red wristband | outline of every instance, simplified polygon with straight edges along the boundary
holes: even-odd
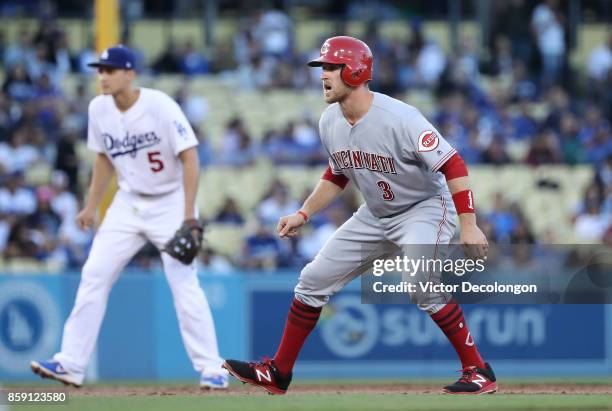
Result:
[[[474,200],[472,190],[466,190],[455,193],[452,197],[456,210],[458,214],[469,213],[475,213]]]
[[[297,213],[298,214],[302,215],[305,220],[305,222],[308,222],[309,221],[309,217],[306,212],[305,212],[302,210],[298,210]]]

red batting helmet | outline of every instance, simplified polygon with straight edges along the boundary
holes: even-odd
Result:
[[[325,63],[342,65],[341,76],[342,80],[348,85],[354,87],[358,86],[372,79],[372,75],[373,57],[370,48],[362,41],[352,37],[346,36],[338,36],[327,39],[323,44],[320,51],[320,57],[309,62],[308,65],[312,67],[318,67]]]

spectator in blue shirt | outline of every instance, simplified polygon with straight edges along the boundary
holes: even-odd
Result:
[[[243,257],[242,264],[245,268],[254,269],[274,269],[279,266],[281,257],[281,248],[276,236],[262,223],[260,223],[255,233],[246,238],[242,253]]]

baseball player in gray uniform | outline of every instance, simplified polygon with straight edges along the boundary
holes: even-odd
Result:
[[[295,214],[280,218],[277,229],[280,237],[294,237],[312,215],[330,204],[351,180],[363,194],[365,202],[353,216],[335,232],[313,260],[301,272],[280,345],[273,359],[260,362],[226,361],[224,367],[239,380],[259,386],[274,394],[284,394],[290,383],[294,364],[305,340],[316,324],[323,306],[350,281],[370,268],[375,259],[384,258],[392,250],[413,256],[416,248],[421,255],[427,243],[428,257],[436,257],[438,245],[449,244],[459,219],[461,229],[460,241],[473,257],[485,257],[487,250],[487,240],[476,224],[473,194],[470,189],[467,168],[459,155],[424,116],[415,108],[383,94],[370,91],[368,84],[372,77],[373,58],[369,47],[361,41],[351,37],[341,36],[328,39],[322,45],[319,58],[309,62],[309,66],[322,68],[323,97],[329,106],[320,118],[320,133],[323,145],[329,155],[329,166],[311,195]],[[448,294],[434,293],[411,295],[412,300],[436,322],[456,350],[462,364],[462,377],[442,390],[449,394],[481,394],[497,392],[496,378],[490,365],[484,362],[469,331],[461,309]]]

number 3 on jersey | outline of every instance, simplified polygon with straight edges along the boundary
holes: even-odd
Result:
[[[164,168],[164,164],[160,158],[161,152],[157,151],[152,151],[154,152],[149,152],[147,153],[149,162],[151,165],[151,170],[156,173],[162,171]]]
[[[386,181],[382,180],[381,180],[377,182],[377,186],[382,190],[383,194],[382,196],[385,201],[390,201],[394,199],[394,194],[390,186]]]

